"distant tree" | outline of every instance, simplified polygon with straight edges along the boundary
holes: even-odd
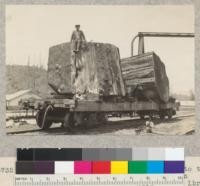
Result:
[[[191,100],[195,100],[195,95],[193,90],[190,90],[190,97],[189,95],[190,99]]]

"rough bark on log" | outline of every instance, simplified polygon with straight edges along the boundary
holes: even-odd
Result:
[[[152,52],[148,53],[147,53],[135,56],[129,58],[121,59],[122,72],[124,81],[125,81],[125,85],[127,89],[128,94],[136,97],[143,100],[145,99],[149,100],[150,99],[158,101],[167,102],[169,98],[169,83],[164,64],[156,54]]]
[[[109,44],[97,43],[86,43],[82,49],[76,54],[72,51],[70,43],[65,43],[51,47],[49,51],[48,70],[48,82],[51,87],[58,92],[63,94],[68,93],[72,93],[77,94],[84,95],[93,99],[98,99],[99,95],[108,96],[112,95],[123,96],[125,95],[125,90],[120,64],[120,57],[118,48],[113,45]]]

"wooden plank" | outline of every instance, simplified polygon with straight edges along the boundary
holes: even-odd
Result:
[[[151,59],[151,56],[155,53],[151,52],[147,52],[149,53],[145,53],[141,55],[138,55],[126,58],[123,58],[122,62],[121,60],[122,65],[124,65],[128,63],[132,63],[133,60],[136,60],[136,64],[139,64],[141,60],[142,62],[144,59],[147,60]]]
[[[131,67],[128,69],[123,69],[123,73],[124,75],[130,73],[130,72],[134,74],[135,73],[137,73],[143,70],[153,70],[152,66],[147,66],[149,67],[134,68],[131,68]]]
[[[142,79],[137,79],[131,80],[131,79],[126,81],[126,85],[129,86],[141,84],[153,82],[155,82],[155,78],[144,78]]]
[[[133,67],[132,63],[130,63],[127,65],[123,65],[123,64],[122,62],[123,71],[130,70],[134,69],[132,70],[137,69],[151,67],[152,65],[148,63],[144,64],[142,63],[137,65],[136,63]]]
[[[134,80],[134,78],[144,78],[148,76],[152,77],[154,75],[154,71],[151,69],[146,69],[139,72],[134,72],[136,73],[132,72],[127,73],[129,74],[124,74],[123,72],[123,76],[125,79],[126,80],[132,78],[130,79]]]

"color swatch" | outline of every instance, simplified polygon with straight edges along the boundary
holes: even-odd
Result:
[[[82,149],[80,148],[67,148],[63,149],[51,148],[35,148],[33,149],[17,149],[17,160],[20,161],[32,160],[33,161],[67,161],[82,160]]]
[[[72,161],[56,161],[54,165],[55,169],[55,174],[74,174],[74,162]]]
[[[128,172],[131,174],[146,174],[147,172],[147,161],[130,161],[128,164]]]
[[[79,148],[55,149],[17,149],[16,174],[169,174],[184,173],[184,148],[132,148],[134,149],[126,148],[87,148],[83,149]]]
[[[128,161],[111,161],[111,174],[127,174],[128,172]]]
[[[31,161],[33,162],[29,161],[23,161],[25,162],[21,161],[22,162],[18,161],[20,162],[16,162],[16,174],[53,174],[55,173],[54,168],[54,162],[48,161]]]
[[[75,161],[74,164],[74,174],[92,174],[92,162],[90,161]]]
[[[184,164],[185,165],[184,161],[165,161],[164,170],[164,172],[168,174],[179,173],[184,173],[184,168],[185,168]]]
[[[164,174],[165,173],[164,168],[164,161],[148,161],[147,164],[147,173],[150,174]]]
[[[109,161],[94,161],[92,164],[92,173],[95,174],[110,174],[111,172],[111,162]]]

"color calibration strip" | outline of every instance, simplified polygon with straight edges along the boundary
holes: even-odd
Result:
[[[171,174],[184,173],[184,161],[70,161],[66,162],[40,161],[20,161],[16,163],[16,174]]]
[[[158,160],[165,161],[184,161],[184,148],[132,148],[134,149],[128,148],[64,148],[60,149],[54,148],[34,148],[30,149],[17,149],[17,161],[74,161],[85,160],[83,161],[91,160],[89,161],[96,160],[111,160],[109,161],[116,160],[131,160],[142,161],[153,160],[160,161]]]
[[[89,148],[91,149],[17,149],[16,174],[171,174],[184,173],[184,148],[145,148],[123,149],[119,148],[105,149]]]

